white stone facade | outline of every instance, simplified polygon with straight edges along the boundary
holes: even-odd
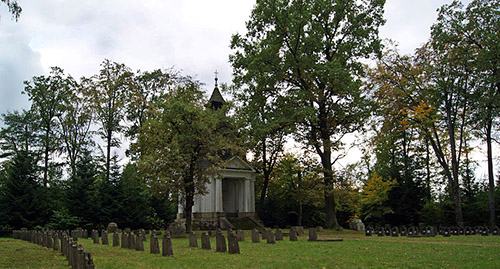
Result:
[[[227,161],[225,169],[221,169],[217,176],[211,178],[206,187],[208,192],[204,195],[196,195],[194,199],[194,205],[192,210],[193,214],[193,220],[204,221],[216,226],[219,217],[238,218],[249,216],[255,216],[255,178],[258,172],[244,161],[238,157],[235,156]],[[180,220],[184,218],[184,207],[179,203],[177,219]]]

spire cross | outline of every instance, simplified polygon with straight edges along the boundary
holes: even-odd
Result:
[[[217,78],[218,72],[216,69],[214,73],[215,75],[215,87],[217,87],[218,77]]]

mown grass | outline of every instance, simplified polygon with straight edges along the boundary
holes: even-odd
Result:
[[[0,238],[0,268],[68,268],[68,262],[59,252],[49,249],[27,242],[20,240],[16,240],[9,238]]]
[[[241,255],[215,252],[215,238],[211,238],[212,251],[188,247],[188,239],[172,239],[173,243],[174,257],[163,257],[159,255],[149,254],[149,239],[144,244],[145,248],[144,252],[94,244],[91,239],[79,239],[79,243],[83,245],[86,252],[91,251],[96,268],[220,268],[321,268],[386,267],[408,267],[412,268],[431,267],[479,268],[500,268],[500,236],[462,236],[445,238],[440,236],[431,238],[385,237],[365,237],[363,233],[349,231],[341,232],[334,232],[328,230],[319,234],[320,237],[340,237],[345,239],[341,242],[308,242],[306,237],[300,237],[298,242],[290,242],[287,238],[272,245],[262,241],[258,245],[251,242],[250,231],[245,231],[245,242],[240,242]],[[27,254],[26,259],[18,258],[9,258],[4,262],[4,256],[22,247],[26,247],[35,252],[39,251],[38,259],[48,260],[53,259],[59,261],[63,258],[51,250],[18,240],[6,239],[0,239],[0,267],[31,267],[23,264],[31,254],[26,251],[18,251],[18,255],[23,253]],[[37,268],[47,267],[51,267],[47,265],[42,265]],[[109,234],[110,244],[112,238]],[[4,253],[4,249],[10,249]]]

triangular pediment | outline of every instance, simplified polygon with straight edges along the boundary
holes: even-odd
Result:
[[[256,170],[246,162],[237,156],[234,156],[226,162],[226,169],[247,170],[254,171]]]

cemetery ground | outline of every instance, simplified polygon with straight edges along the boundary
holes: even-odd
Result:
[[[257,243],[252,243],[250,231],[246,230],[245,241],[238,243],[242,254],[215,253],[215,237],[210,237],[212,250],[189,247],[189,238],[172,238],[174,257],[168,257],[149,253],[149,235],[144,243],[145,252],[93,243],[92,239],[78,239],[79,244],[92,253],[96,268],[219,268],[223,267],[232,268],[285,268],[382,267],[419,267],[500,268],[500,236],[485,236],[477,235],[444,237],[440,236],[415,238],[405,237],[376,236],[366,237],[364,233],[347,230],[340,232],[328,230],[318,233],[319,238],[343,238],[343,242],[309,242],[307,234],[300,236],[297,242],[289,241],[288,236],[274,244],[268,244],[264,239]],[[66,259],[57,251],[24,241],[10,238],[0,238],[0,268],[68,268]],[[197,232],[198,243],[202,232]],[[112,234],[108,235],[111,243]]]

